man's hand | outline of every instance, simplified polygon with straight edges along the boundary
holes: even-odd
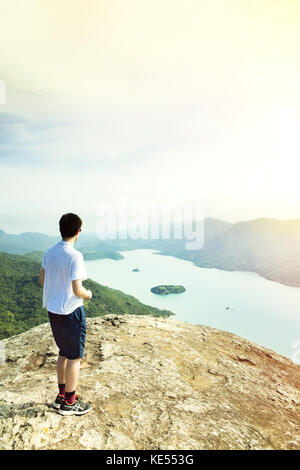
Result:
[[[89,290],[85,289],[82,285],[82,280],[76,280],[72,281],[72,286],[74,295],[85,300],[90,300],[92,297],[92,292]]]
[[[91,290],[87,290],[87,293],[91,296],[86,300],[90,300],[92,297],[92,291]]]

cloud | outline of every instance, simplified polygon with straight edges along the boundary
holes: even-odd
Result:
[[[159,105],[149,109],[136,106],[114,109],[89,109],[77,114],[64,112],[63,121],[61,116],[50,120],[46,116],[41,119],[7,114],[0,114],[0,157],[3,163],[14,163],[18,162],[39,165],[57,162],[61,165],[78,165],[84,161],[86,167],[98,163],[105,167],[111,167],[117,164],[122,166],[144,160],[149,157],[155,159],[160,150],[169,149],[173,151],[174,147],[179,146],[186,142],[197,141],[196,145],[204,146],[212,142],[215,137],[225,132],[224,120],[224,109],[217,112],[212,103],[202,101],[170,106]]]
[[[56,123],[44,122],[5,113],[0,114],[0,161],[2,165],[20,164],[39,165],[43,164],[49,157],[53,148],[61,143],[65,136],[66,131],[65,126]]]
[[[210,206],[218,216],[225,212],[238,219],[250,207],[260,215],[280,207],[280,212],[293,210],[299,205],[299,192],[294,189],[298,172],[299,139],[297,135],[300,117],[299,87],[300,71],[298,56],[300,2],[290,0],[241,2],[237,0],[202,2],[195,0],[154,0],[150,2],[139,0],[89,0],[89,6],[82,0],[74,2],[70,0],[45,2],[11,0],[5,3],[0,20],[0,41],[7,46],[0,51],[1,78],[6,84],[7,103],[0,108],[0,158],[2,210],[32,212],[32,217],[63,207],[95,207],[100,200],[109,200],[123,193],[138,200],[145,198],[184,198],[189,195],[203,196],[213,202]],[[217,214],[217,200],[221,211]]]

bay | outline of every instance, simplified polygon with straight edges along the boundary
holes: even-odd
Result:
[[[294,358],[300,343],[300,288],[292,287],[268,280],[255,273],[235,271],[231,272],[215,269],[201,268],[196,266],[191,262],[170,256],[160,255],[152,249],[140,249],[134,250],[120,251],[125,258],[121,260],[103,259],[85,262],[88,276],[103,285],[120,290],[125,293],[132,295],[143,303],[162,309],[170,310],[175,314],[174,318],[188,323],[204,325],[231,332],[290,358]],[[187,289],[182,293],[163,296],[150,292],[151,287],[161,284],[169,284],[182,285]],[[133,272],[133,268],[138,268],[140,272]]]

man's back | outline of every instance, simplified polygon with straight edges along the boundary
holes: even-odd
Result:
[[[86,317],[82,299],[88,300],[92,299],[92,292],[82,287],[82,280],[87,279],[83,255],[72,246],[78,239],[82,224],[82,219],[75,213],[66,213],[60,218],[59,225],[62,240],[56,244],[47,249],[44,255],[40,275],[40,284],[44,287],[43,294],[43,307],[47,308],[51,328],[55,342],[59,350],[58,354],[57,367],[58,394],[52,406],[63,416],[87,414],[92,408],[91,404],[85,403],[80,400],[75,392],[77,387],[80,367],[80,361],[83,357],[85,345],[86,329]]]
[[[78,307],[83,305],[83,300],[73,294],[72,281],[80,279],[87,279],[83,256],[80,252],[73,247],[73,244],[63,240],[47,249],[44,255],[42,266],[45,270],[44,286],[43,293],[43,307],[46,307],[49,312],[65,315],[72,313]]]

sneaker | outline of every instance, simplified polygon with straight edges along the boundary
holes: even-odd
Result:
[[[75,395],[75,400],[72,405],[68,404],[64,397],[64,399],[63,399],[59,409],[58,408],[58,413],[64,416],[71,415],[82,415],[87,413],[92,409],[92,405],[91,404],[87,404],[80,401],[78,395]]]
[[[60,408],[63,398],[64,400],[64,395],[62,395],[58,394],[55,400],[55,401],[52,405],[53,408],[58,410]]]

